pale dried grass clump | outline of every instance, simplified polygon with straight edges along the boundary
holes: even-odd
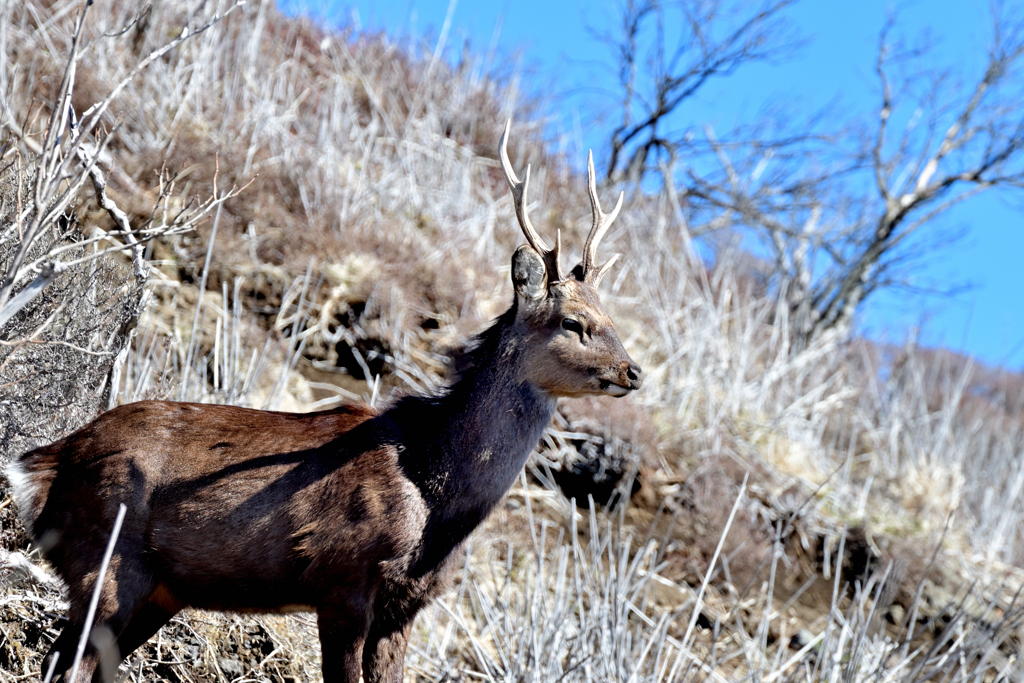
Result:
[[[529,470],[529,479],[476,537],[459,588],[418,621],[408,675],[421,680],[842,680],[1010,679],[1019,675],[1020,611],[1014,592],[1021,583],[1022,391],[1020,379],[978,370],[953,355],[827,338],[792,356],[785,296],[750,277],[749,257],[723,247],[712,266],[697,258],[674,194],[635,195],[605,241],[625,256],[602,293],[625,345],[648,373],[645,387],[630,403],[583,402],[566,405]],[[153,297],[114,379],[114,402],[156,397],[301,410],[353,400],[383,401],[391,391],[428,391],[442,382],[451,350],[509,304],[507,258],[521,238],[494,157],[500,124],[514,114],[513,165],[534,167],[535,220],[547,236],[560,227],[569,256],[577,257],[588,216],[579,158],[565,159],[545,151],[542,121],[516,95],[515,75],[489,75],[470,57],[456,66],[397,47],[385,37],[326,32],[261,2],[192,39],[124,91],[118,101],[124,124],[111,150],[111,192],[133,216],[146,216],[161,164],[186,172],[193,191],[209,193],[213,182],[254,183],[196,235],[164,240],[150,250],[161,272],[149,280]],[[188,615],[176,621],[128,670],[129,679],[236,680],[315,677],[317,649],[308,619]],[[27,131],[58,70],[57,48],[65,39],[74,2],[0,4],[0,45],[4,45],[4,99]],[[162,2],[121,38],[99,37],[130,24],[134,3],[100,1],[76,101],[87,105],[162,37],[159,29],[189,21],[186,5]],[[0,624],[44,624],[19,650],[8,634],[0,671],[19,674],[35,666],[53,632],[57,587],[40,602],[6,583]],[[601,453],[596,476],[616,466],[619,508],[573,508],[559,491],[559,475],[587,453]]]

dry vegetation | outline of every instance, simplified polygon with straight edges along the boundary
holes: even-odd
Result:
[[[825,338],[794,356],[783,297],[765,288],[749,255],[725,246],[710,265],[697,258],[675,196],[633,196],[606,242],[624,255],[602,292],[625,344],[650,377],[634,399],[565,402],[522,481],[472,541],[458,589],[420,617],[408,660],[409,680],[596,681],[755,680],[1020,680],[1022,523],[1024,381],[1018,376],[979,367],[951,353]],[[495,157],[500,124],[514,117],[513,165],[534,167],[535,223],[577,249],[589,219],[580,158],[560,156],[543,137],[542,105],[520,99],[516,73],[488,72],[470,55],[457,64],[409,53],[380,35],[330,33],[278,14],[271,2],[255,2],[156,60],[115,98],[104,124],[119,125],[103,162],[111,195],[135,225],[152,217],[162,168],[179,173],[177,203],[252,181],[242,194],[228,198],[198,231],[150,242],[147,301],[121,355],[95,329],[132,320],[140,292],[78,300],[76,280],[53,284],[35,312],[0,330],[0,410],[4,457],[67,432],[105,403],[167,397],[304,411],[351,400],[386,401],[394,391],[424,391],[443,383],[448,353],[509,303],[508,262],[520,235]],[[129,663],[127,680],[308,680],[320,669],[310,617],[243,617],[188,612],[173,621]],[[30,139],[42,129],[63,71],[78,2],[0,1],[1,117]],[[146,54],[218,11],[217,3],[161,2],[137,18],[135,3],[104,0],[92,8],[72,101],[79,113],[101,98]],[[3,571],[0,575],[0,681],[38,677],[39,660],[60,627],[61,590],[30,552],[7,499],[2,502]],[[83,192],[51,239],[75,242],[91,227],[111,228],[95,197]],[[130,282],[130,258],[115,253],[93,263],[92,283]],[[32,157],[9,125],[0,131],[5,161]],[[63,394],[19,390],[43,365]],[[42,325],[63,300],[78,328]],[[81,405],[72,393],[100,383],[112,388]],[[6,269],[18,232],[0,238],[0,265]],[[5,168],[8,180],[29,163]]]

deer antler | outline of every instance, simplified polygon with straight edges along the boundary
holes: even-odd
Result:
[[[520,181],[512,168],[507,151],[507,143],[512,119],[508,119],[500,141],[500,159],[505,178],[513,195],[515,211],[520,225],[529,244],[544,259],[548,275],[549,284],[562,280],[559,264],[560,240],[560,231],[556,236],[555,248],[550,249],[534,228],[528,216],[526,198],[530,176],[530,164],[527,167],[524,179]]]
[[[617,202],[610,214],[605,214],[601,209],[597,192],[592,150],[588,156],[588,191],[592,205],[593,217],[593,223],[585,244],[580,277],[581,281],[587,282],[596,288],[602,278],[618,258],[620,254],[614,254],[606,263],[599,267],[596,266],[596,250],[599,243],[618,215],[623,203],[624,193],[620,192]]]

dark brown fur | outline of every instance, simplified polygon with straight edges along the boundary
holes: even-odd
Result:
[[[82,623],[105,545],[121,502],[129,506],[102,598],[98,620],[118,636],[119,656],[127,655],[184,606],[239,611],[280,611],[327,608],[320,621],[327,622],[324,665],[351,669],[351,662],[334,662],[338,640],[366,629],[348,621],[369,619],[372,598],[385,580],[391,589],[398,587],[428,515],[423,500],[398,466],[398,446],[382,443],[368,408],[356,405],[308,415],[265,412],[232,407],[145,401],[116,408],[64,440],[22,456],[23,469],[38,489],[23,513],[70,590],[70,623]],[[401,585],[403,601],[423,603],[443,587],[444,571]],[[53,648],[69,666],[80,631],[72,625]]]

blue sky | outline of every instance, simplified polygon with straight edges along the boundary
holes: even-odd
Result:
[[[897,9],[900,30],[909,37],[929,32],[937,61],[966,69],[981,65],[989,35],[987,2],[976,0],[937,0],[895,3],[885,0],[805,0],[787,12],[793,26],[807,41],[792,56],[773,64],[751,64],[723,80],[708,84],[682,114],[697,128],[708,124],[722,132],[754,119],[761,109],[776,103],[815,111],[831,105],[849,113],[876,106],[878,99],[874,62],[879,32],[890,10]],[[331,23],[356,24],[369,30],[383,30],[391,36],[433,49],[452,8],[445,46],[456,55],[468,41],[472,51],[485,55],[493,46],[501,59],[519,59],[522,68],[532,70],[534,86],[555,94],[549,103],[552,125],[570,131],[577,116],[584,124],[582,146],[599,148],[608,131],[606,88],[615,86],[607,48],[592,34],[609,30],[622,0],[531,0],[483,2],[438,0],[360,0],[353,2],[298,0],[280,0],[281,9],[290,13],[306,11]],[[940,225],[965,228],[967,237],[951,249],[932,254],[919,274],[921,283],[972,285],[957,297],[931,297],[901,293],[879,295],[869,300],[860,325],[870,337],[902,343],[912,326],[919,326],[921,343],[947,346],[973,355],[984,363],[1024,368],[1024,269],[1018,264],[1024,256],[1024,195],[1002,197],[990,193],[964,203],[947,214]]]

